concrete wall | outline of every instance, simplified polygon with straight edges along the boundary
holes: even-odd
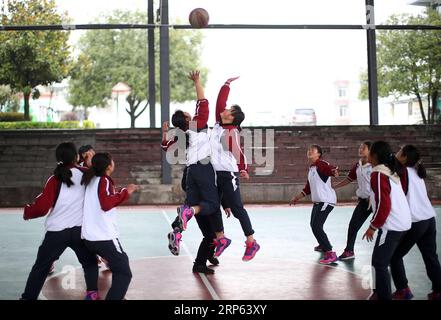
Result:
[[[141,192],[131,198],[130,203],[147,204],[165,204],[182,202],[184,196],[180,186],[182,166],[173,166],[173,185],[161,185],[161,151],[159,145],[161,137],[159,129],[104,129],[102,130],[26,130],[0,131],[0,206],[21,206],[30,201],[37,195],[56,165],[54,151],[57,144],[64,141],[73,141],[79,146],[85,144],[92,144],[97,151],[107,151],[113,155],[116,165],[116,170],[113,177],[118,185],[136,183],[141,185]],[[301,190],[306,180],[308,165],[306,159],[306,147],[313,143],[320,144],[324,150],[324,159],[340,167],[342,175],[346,175],[348,171],[357,160],[358,145],[365,140],[387,140],[397,150],[401,144],[412,143],[419,147],[423,155],[423,160],[431,176],[427,180],[430,198],[441,200],[441,126],[385,126],[379,127],[357,126],[345,127],[294,127],[252,128],[250,133],[254,136],[257,129],[262,130],[264,137],[267,130],[274,130],[274,148],[267,149],[263,148],[266,152],[273,150],[275,167],[271,174],[263,176],[252,176],[249,182],[242,181],[242,193],[245,203],[286,203],[294,193]],[[350,201],[354,199],[355,184],[338,190],[339,201]],[[252,171],[260,166],[253,166]],[[248,150],[254,152],[261,149]]]

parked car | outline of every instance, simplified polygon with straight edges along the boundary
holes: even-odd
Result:
[[[315,115],[315,110],[311,108],[303,108],[299,109],[295,109],[294,115],[292,121],[293,125],[310,125],[314,126],[317,124],[316,113]]]

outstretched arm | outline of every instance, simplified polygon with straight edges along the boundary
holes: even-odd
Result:
[[[221,118],[220,119],[220,114],[225,110],[226,106],[226,102],[227,102],[230,89],[230,83],[235,80],[239,78],[239,77],[228,78],[227,80],[221,88],[218,95],[216,106],[216,122],[220,122]]]
[[[200,81],[200,71],[193,71],[189,73],[188,78],[193,81],[196,89],[197,99],[195,115],[192,120],[197,122],[197,129],[204,129],[207,125],[209,114],[208,100],[205,98],[204,91],[202,85]]]
[[[191,71],[188,76],[188,78],[194,82],[195,87],[197,96],[197,100],[203,100],[205,99],[204,90],[200,81],[200,71],[196,70],[195,71]]]

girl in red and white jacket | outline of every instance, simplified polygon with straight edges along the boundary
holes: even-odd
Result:
[[[376,230],[379,230],[372,256],[372,265],[374,269],[374,273],[375,289],[370,299],[390,300],[392,298],[390,277],[388,269],[391,259],[402,237],[411,226],[411,217],[410,210],[397,173],[399,169],[394,155],[389,144],[383,141],[376,141],[371,147],[369,155],[369,161],[373,167],[371,178],[371,184],[372,192],[370,198],[374,214],[369,227],[363,237],[372,242]]]
[[[332,246],[323,228],[325,222],[329,214],[333,209],[337,201],[335,190],[331,187],[331,177],[338,176],[338,168],[321,159],[323,154],[322,149],[319,145],[314,144],[309,147],[307,154],[310,164],[308,176],[308,180],[302,192],[293,197],[290,202],[290,205],[294,205],[302,198],[311,194],[311,199],[314,204],[312,209],[310,225],[312,229],[313,233],[319,244],[313,250],[323,252],[325,253],[324,258],[319,261],[322,264],[330,264],[337,261],[336,253],[332,250]]]
[[[354,249],[355,241],[359,230],[372,212],[372,209],[370,205],[369,199],[371,191],[370,182],[370,178],[372,170],[372,165],[368,162],[369,150],[371,144],[370,140],[364,142],[359,145],[359,154],[360,158],[350,171],[346,179],[334,185],[333,188],[336,189],[344,186],[356,180],[358,186],[356,193],[358,200],[357,206],[354,210],[348,227],[347,238],[347,243],[343,253],[339,256],[339,260],[349,260],[355,258]]]
[[[243,204],[240,191],[240,178],[249,179],[247,160],[242,149],[240,142],[240,126],[246,115],[238,105],[233,105],[227,109],[227,102],[230,90],[230,83],[239,77],[235,77],[227,80],[221,88],[218,95],[216,106],[216,123],[213,128],[210,136],[211,152],[211,162],[216,173],[217,185],[219,191],[221,203],[228,217],[232,214],[239,220],[244,234],[246,238],[245,245],[245,252],[242,258],[243,261],[250,261],[261,248],[254,238],[254,232],[250,218]]]
[[[393,298],[399,300],[406,300],[411,299],[413,295],[408,285],[403,259],[415,244],[421,252],[428,276],[432,283],[432,292],[428,294],[429,300],[441,300],[441,268],[437,252],[435,211],[428,197],[426,187],[424,181],[426,177],[426,171],[421,162],[421,156],[417,149],[412,145],[405,145],[396,155],[397,160],[405,167],[401,176],[402,186],[408,202],[412,219],[411,229],[403,236],[391,260],[391,273],[396,289],[393,294]]]
[[[32,219],[48,215],[45,223],[46,233],[43,241],[39,248],[36,260],[27,281],[22,299],[29,300],[36,300],[41,290],[53,262],[69,247],[74,251],[83,268],[87,288],[86,299],[95,301],[98,297],[97,285],[98,271],[95,255],[87,249],[81,238],[81,232],[83,220],[83,208],[85,189],[81,184],[83,169],[76,165],[78,157],[76,146],[72,143],[68,142],[57,145],[56,152],[57,167],[47,181],[42,193],[38,195],[33,204],[26,205],[23,216],[24,220]]]
[[[127,254],[124,252],[119,240],[119,232],[116,220],[116,207],[128,199],[131,194],[139,189],[137,185],[130,184],[118,192],[115,189],[114,183],[110,176],[114,172],[115,165],[111,155],[107,153],[96,153],[92,159],[92,166],[85,172],[81,182],[86,186],[84,201],[84,210],[82,236],[88,249],[106,260],[110,270],[112,271],[112,284],[106,296],[106,300],[123,300],[130,284],[132,275]]]

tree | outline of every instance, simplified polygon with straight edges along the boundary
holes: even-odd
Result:
[[[29,100],[32,93],[34,98],[39,96],[35,86],[59,82],[68,75],[70,60],[70,55],[68,43],[69,31],[5,31],[0,33],[0,84],[8,84],[15,92],[22,92],[24,97],[24,107],[25,119],[29,121]],[[34,25],[61,24],[68,21],[67,14],[59,14],[56,10],[55,0],[8,0],[7,12],[1,15],[1,25]]]
[[[80,53],[75,64],[69,84],[69,103],[75,106],[88,107],[96,106],[105,107],[111,99],[112,87],[119,82],[127,84],[131,89],[127,99],[129,107],[125,110],[131,117],[131,127],[134,128],[136,119],[145,111],[149,103],[148,86],[147,30],[130,29],[122,30],[98,30],[88,31],[80,40],[79,45]],[[170,99],[174,102],[183,102],[194,98],[194,89],[191,82],[186,77],[189,71],[196,68],[201,69],[200,62],[200,47],[202,38],[201,33],[196,31],[172,30],[170,34]],[[95,22],[100,23],[146,23],[147,15],[142,12],[132,12],[116,10],[110,15],[101,17]],[[159,36],[155,34],[155,51],[159,53]],[[157,72],[157,96],[159,100],[159,72]],[[159,70],[159,59],[157,55],[156,70]]]
[[[378,93],[380,97],[397,96],[404,95],[413,96],[417,98],[422,118],[424,124],[433,124],[436,119],[436,111],[441,89],[441,33],[437,30],[386,30],[378,33],[377,60]],[[436,10],[428,9],[424,15],[413,16],[405,15],[392,15],[386,24],[401,24],[441,25],[441,16]],[[363,72],[360,78],[362,83],[359,95],[361,99],[367,99],[367,73]],[[424,112],[423,99],[427,99],[428,111]]]
[[[5,85],[0,85],[0,112],[17,112],[19,108],[19,100],[18,98],[10,88],[9,86]]]

